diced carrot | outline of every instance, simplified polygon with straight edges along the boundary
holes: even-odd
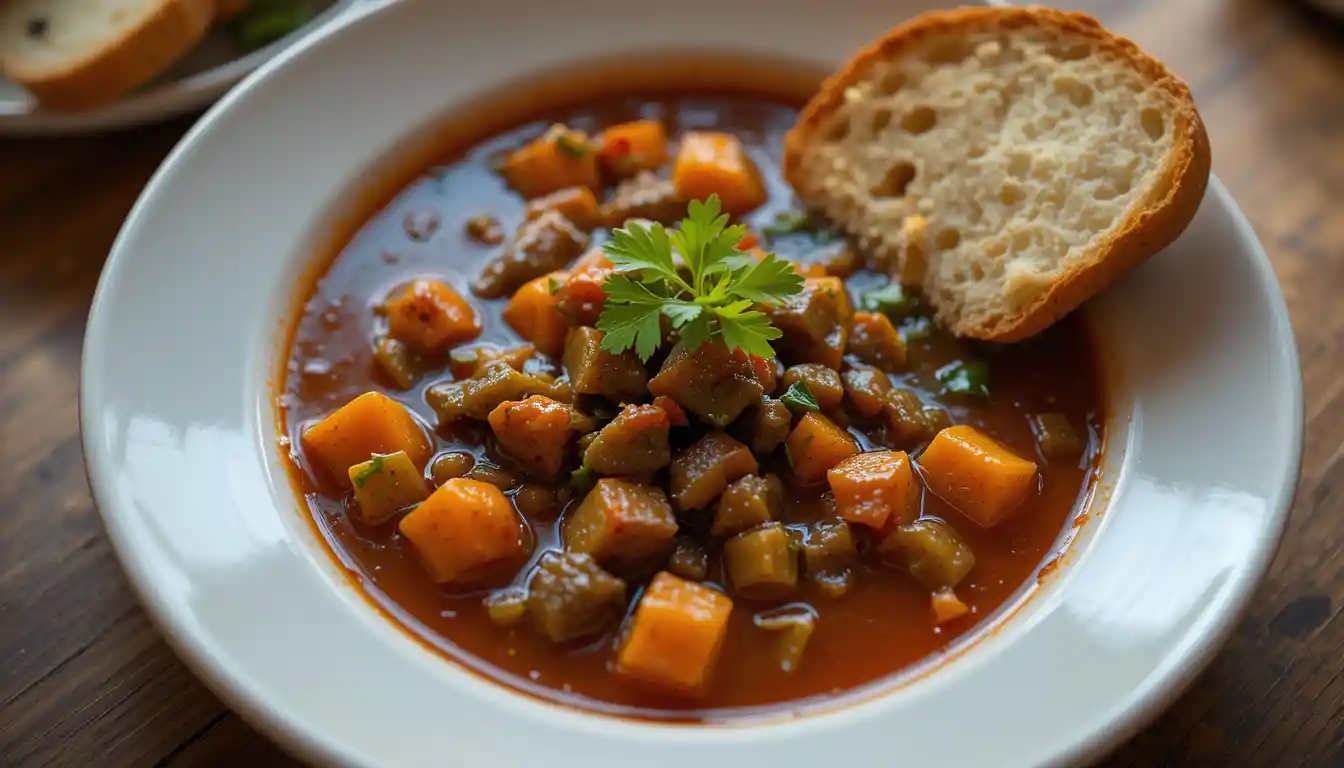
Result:
[[[613,267],[591,266],[586,268],[573,270],[569,278],[561,284],[557,292],[558,308],[570,324],[581,326],[595,326],[605,305],[606,295],[602,287]]]
[[[742,238],[737,245],[737,249],[743,251],[750,251],[754,249],[759,250],[760,238],[754,232],[748,231]],[[763,256],[757,258],[760,260]]]
[[[706,689],[727,631],[727,623],[732,610],[732,599],[717,591],[666,572],[659,572],[650,583],[639,603],[618,651],[616,671],[620,674],[679,693],[696,694]]]
[[[399,521],[398,528],[414,547],[430,576],[438,583],[473,581],[486,573],[492,566],[521,561],[526,553],[526,539],[523,524],[510,502],[497,487],[488,483],[464,478],[452,478],[439,487],[423,502]]]
[[[674,513],[661,489],[615,478],[602,478],[577,507],[566,513],[562,531],[567,550],[591,555],[600,562],[637,563],[652,556],[670,551],[678,526]]]
[[[659,395],[653,401],[653,406],[662,410],[667,414],[671,426],[678,427],[684,427],[689,425],[689,420],[685,412],[677,402],[670,397],[663,395]]]
[[[838,516],[852,523],[863,524],[875,529],[883,529],[890,524],[903,525],[912,521],[918,516],[919,486],[906,453],[899,451],[875,451],[853,455],[827,471],[827,479],[836,501]]]
[[[768,394],[774,392],[778,383],[778,369],[774,360],[769,360],[756,356],[751,356],[751,361],[757,380],[761,383],[763,391]]]
[[[553,287],[558,289],[568,278],[568,272],[553,272],[530,281],[516,291],[501,315],[506,323],[545,354],[556,358],[563,353],[565,337],[569,323],[558,308],[559,296],[551,291]]]
[[[744,214],[761,205],[767,195],[755,166],[744,150],[739,139],[731,134],[714,132],[688,132],[682,135],[673,173],[673,182],[677,198],[684,200],[703,200],[714,194],[718,195],[724,212],[735,215]]]
[[[571,408],[548,397],[533,395],[521,401],[504,401],[489,412],[488,421],[503,450],[535,474],[547,477],[557,475],[562,467],[566,450],[577,431]]]
[[[588,187],[568,187],[529,201],[525,210],[527,220],[534,220],[550,209],[558,212],[583,231],[590,231],[600,225],[601,221],[600,205],[593,192]]]
[[[786,449],[796,477],[804,484],[818,483],[826,478],[827,471],[851,456],[859,453],[859,449],[852,437],[829,418],[819,413],[808,413],[796,425],[786,441]]]
[[[1036,464],[1018,456],[1009,449],[969,425],[957,425],[941,430],[918,458],[928,488],[981,526],[991,528],[1006,519],[1031,493],[1035,485]]]
[[[931,605],[934,615],[935,624],[939,625],[951,622],[968,614],[970,609],[965,603],[961,601],[951,589],[945,589],[931,593]]]
[[[584,132],[571,130],[558,123],[545,134],[512,153],[504,163],[501,172],[512,187],[525,197],[531,199],[569,187],[579,186],[595,190],[602,189],[595,150]]]
[[[348,469],[379,454],[384,455],[404,451],[417,468],[423,468],[432,454],[432,445],[423,428],[403,405],[380,393],[368,392],[357,397],[303,432],[300,441],[305,457],[331,478],[345,485],[349,484]]]
[[[482,325],[471,305],[452,287],[438,280],[417,279],[385,304],[388,321],[388,332],[390,336],[423,353],[436,354],[444,352],[452,345],[473,339],[481,334]]]
[[[356,504],[351,511],[353,515],[366,524],[377,525],[386,521],[402,509],[422,501],[428,496],[429,492],[422,470],[415,465],[403,450],[389,455],[375,455],[368,461],[351,466],[348,471],[348,478],[353,486]]]
[[[646,119],[615,125],[603,130],[601,146],[598,152],[598,165],[607,178],[614,180],[629,178],[644,170],[655,171],[667,162],[668,156],[666,131],[658,120]]]

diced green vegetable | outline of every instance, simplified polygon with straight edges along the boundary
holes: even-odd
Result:
[[[1044,413],[1031,416],[1031,426],[1043,454],[1049,459],[1064,459],[1077,457],[1082,453],[1084,446],[1082,439],[1069,423],[1067,416],[1061,413]]]
[[[753,616],[753,623],[758,628],[775,634],[773,653],[782,671],[789,673],[797,669],[817,622],[816,612],[805,604],[793,604],[759,612]]]
[[[518,588],[512,587],[494,592],[484,598],[482,602],[490,619],[498,625],[505,627],[512,627],[517,625],[526,617],[527,609],[527,599],[526,592]]]
[[[255,0],[249,8],[227,23],[228,28],[241,47],[247,50],[256,50],[285,37],[307,24],[316,15],[311,3],[304,0]]]
[[[536,629],[553,642],[564,642],[596,633],[619,620],[625,608],[626,585],[623,581],[602,569],[591,555],[572,552],[546,552],[538,562],[528,582],[526,611]]]
[[[752,474],[740,479],[728,487],[721,496],[715,511],[711,532],[715,536],[729,536],[778,519],[782,509],[784,494],[782,482],[774,475],[759,476]]]
[[[903,318],[919,310],[920,302],[917,295],[907,291],[901,284],[893,282],[879,289],[865,293],[862,298],[861,304],[864,309],[871,312],[878,312],[886,315],[894,320]]]
[[[942,393],[988,398],[990,394],[989,385],[990,375],[988,362],[981,360],[955,361],[939,369],[935,375],[942,386]]]
[[[797,556],[786,529],[780,523],[769,523],[739,534],[728,540],[724,546],[724,557],[732,590],[745,597],[763,599],[775,599],[788,595],[796,588],[798,575]]]
[[[378,369],[383,373],[401,390],[411,389],[419,375],[413,354],[405,344],[398,340],[383,335],[375,342],[373,360]]]
[[[749,446],[754,453],[762,456],[773,451],[786,440],[791,428],[792,416],[787,406],[778,399],[766,397],[745,410],[742,414],[730,427],[730,432]]]
[[[972,551],[950,525],[938,519],[926,518],[897,528],[880,543],[878,550],[884,557],[905,569],[920,584],[931,590],[954,587],[964,579],[974,567],[976,560]]]

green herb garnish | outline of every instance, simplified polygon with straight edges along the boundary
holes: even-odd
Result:
[[[240,45],[247,50],[256,50],[287,36],[310,22],[316,15],[310,3],[305,0],[256,0],[249,8],[227,23],[229,29]]]
[[[595,471],[588,467],[581,467],[571,472],[570,480],[571,484],[579,494],[586,494],[595,485],[598,478]]]
[[[865,293],[862,298],[862,305],[866,311],[881,313],[893,318],[898,318],[906,316],[916,311],[919,307],[918,297],[908,292],[898,283],[890,283],[882,288]]]
[[[898,332],[902,339],[907,345],[911,342],[926,339],[932,335],[935,326],[929,318],[921,316],[915,316],[908,319],[899,327]]]
[[[564,285],[553,277],[548,276],[547,281],[547,289],[549,294],[553,296],[557,294],[562,288]]]
[[[759,260],[737,248],[747,229],[741,225],[728,226],[716,194],[704,202],[692,201],[679,228],[669,232],[660,224],[631,223],[627,228],[612,230],[612,240],[602,248],[615,267],[603,285],[607,300],[596,327],[605,333],[600,348],[616,354],[632,348],[646,362],[662,342],[662,318],[666,317],[687,348],[694,349],[718,336],[729,349],[768,359],[775,357],[769,341],[783,335],[755,305],[776,303],[803,290],[803,280],[790,263],[770,253]],[[679,256],[687,269],[680,271],[674,254]]]
[[[375,454],[368,463],[367,467],[359,472],[353,479],[354,484],[359,488],[363,488],[368,480],[381,471],[383,467],[385,456],[381,455]]]
[[[805,381],[794,381],[779,399],[788,407],[797,410],[820,411],[819,403],[811,393]]]
[[[556,124],[548,131],[548,135],[562,153],[574,158],[580,158],[586,156],[594,151],[585,134],[572,130],[561,124]]]
[[[989,398],[989,365],[984,361],[976,360],[970,362],[956,361],[937,370],[936,376],[941,385],[943,393],[973,396],[985,398]]]
[[[762,228],[762,235],[768,240],[772,240],[778,237],[807,231],[810,224],[809,218],[805,212],[789,210],[777,213],[772,222]]]

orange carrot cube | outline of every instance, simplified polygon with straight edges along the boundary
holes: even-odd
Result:
[[[569,406],[544,396],[534,395],[520,401],[505,401],[496,406],[487,418],[496,438],[505,452],[536,474],[549,477],[557,475],[562,467],[566,450],[577,432],[575,415]]]
[[[451,286],[437,280],[417,279],[385,304],[390,336],[421,352],[435,354],[444,352],[452,345],[473,339],[480,335],[482,328],[481,323],[471,305]]]
[[[739,139],[731,134],[715,132],[688,132],[683,134],[673,170],[673,183],[677,198],[684,200],[703,200],[718,194],[724,212],[735,215],[747,213],[765,202],[766,193],[757,169],[746,153]]]
[[[300,441],[305,457],[329,477],[348,487],[350,482],[347,473],[350,467],[366,461],[376,454],[386,455],[404,451],[416,467],[423,469],[432,454],[432,445],[423,427],[403,405],[381,393],[369,392],[357,397],[303,432]]]
[[[981,526],[991,528],[1006,519],[1035,490],[1036,464],[1018,456],[1009,449],[969,425],[957,425],[941,430],[918,458],[928,488]]]
[[[705,690],[720,652],[732,607],[732,600],[722,593],[666,572],[661,572],[655,576],[639,602],[618,653],[616,667],[618,673],[677,693],[694,694]]]
[[[512,187],[526,198],[534,198],[566,188],[578,186],[596,190],[602,189],[596,157],[596,150],[585,133],[557,124],[544,134],[511,154],[505,162],[501,172]]]
[[[413,545],[429,575],[438,583],[470,582],[488,573],[492,566],[521,561],[526,555],[526,539],[524,525],[510,502],[496,486],[484,482],[462,478],[452,478],[439,487],[423,502],[399,521],[399,530]]]
[[[646,119],[614,125],[604,130],[598,156],[599,168],[608,179],[619,180],[635,176],[641,171],[655,171],[667,162],[668,157],[667,136],[662,124],[656,120]]]
[[[827,478],[836,501],[838,516],[852,523],[863,524],[875,529],[883,529],[890,523],[903,525],[915,520],[919,511],[919,485],[906,453],[899,451],[875,451],[853,455],[827,471]]]
[[[502,313],[503,320],[524,338],[545,354],[556,358],[563,353],[565,337],[568,327],[566,319],[558,309],[559,295],[551,289],[558,289],[568,277],[568,273],[556,272],[533,279],[517,290]]]
[[[859,447],[848,433],[829,418],[819,413],[812,412],[805,415],[786,439],[786,449],[796,477],[804,484],[818,483],[825,479],[828,471],[846,459],[859,453]]]

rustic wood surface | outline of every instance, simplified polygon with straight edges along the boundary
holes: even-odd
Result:
[[[110,243],[143,185],[189,123],[183,121],[106,137],[0,142],[0,498],[0,765],[157,766],[290,764],[289,759],[220,704],[172,655],[132,596],[91,505],[80,454],[76,401],[81,343],[89,301]],[[1305,377],[1308,429],[1300,488],[1281,553],[1226,650],[1172,708],[1110,759],[1113,765],[1344,765],[1344,621],[1337,621],[1344,595],[1344,262],[1344,27],[1284,0],[1088,0],[1082,6],[1163,58],[1191,83],[1211,133],[1215,170],[1241,203],[1268,250],[1290,306]]]

